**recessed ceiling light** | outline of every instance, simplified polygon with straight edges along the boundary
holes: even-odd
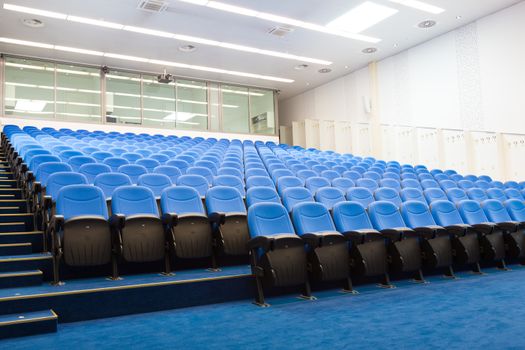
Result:
[[[322,74],[330,73],[332,70],[328,68],[321,68],[323,69],[319,69],[318,72]]]
[[[119,30],[123,30],[142,34],[155,36],[173,39],[181,41],[224,48],[239,51],[275,57],[292,60],[317,64],[324,65],[329,65],[333,63],[326,60],[290,54],[288,53],[270,50],[224,42],[197,37],[145,28],[125,25],[117,23],[69,15],[10,4],[3,4],[4,9],[23,13],[34,14],[42,16],[70,21],[85,24]]]
[[[396,48],[399,46],[396,42],[394,45],[393,43],[393,47]]]
[[[28,18],[26,19],[22,19],[22,23],[27,26],[33,28],[39,28],[44,27],[44,22],[38,19]]]
[[[359,33],[372,26],[399,12],[399,10],[376,4],[370,1],[367,1],[356,7],[327,24],[327,27],[336,29],[352,33]]]
[[[309,86],[311,84],[308,82],[307,81],[306,86]]]
[[[293,68],[296,70],[303,70],[309,67],[307,66],[309,65],[303,64],[299,64],[301,65],[297,65]]]
[[[377,52],[378,49],[373,47],[369,47],[371,48],[366,48],[361,51],[366,54],[371,54]]]
[[[439,14],[445,11],[445,9],[432,5],[426,3],[418,0],[390,0],[391,2],[400,4],[409,7],[417,9],[426,12],[434,14]]]
[[[350,67],[347,65],[345,65],[344,68],[347,69]]]
[[[343,37],[360,41],[376,43],[382,40],[381,39],[336,29],[325,26],[277,15],[228,4],[217,1],[195,0],[179,0],[179,1],[195,5],[204,6],[223,11],[260,19],[283,25],[288,25],[294,27],[298,27],[319,32]]]
[[[463,18],[461,17],[463,16],[460,15],[456,16],[457,21],[458,20],[461,20]]]
[[[188,53],[196,51],[197,48],[193,45],[182,45],[177,49],[182,52]]]
[[[436,21],[432,20],[426,20],[424,21],[419,23],[418,26],[420,28],[421,28],[425,29],[430,28],[436,25],[437,23]]]
[[[72,48],[49,44],[2,37],[0,37],[0,42],[11,44],[56,50],[69,51],[82,54],[97,55],[101,55],[112,58],[147,63],[164,66],[175,67],[185,69],[195,70],[242,77],[288,83],[295,82],[291,79],[283,78],[260,74],[236,71],[217,68],[170,61],[159,60],[119,54],[95,51],[87,49],[77,48]]]

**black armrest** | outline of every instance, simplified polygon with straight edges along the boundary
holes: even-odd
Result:
[[[53,230],[51,231],[57,232],[63,227],[65,220],[64,222],[64,217],[61,215],[53,215],[48,226],[48,230]]]
[[[479,233],[484,234],[489,234],[493,232],[496,227],[496,224],[492,223],[480,223],[476,224],[472,224],[472,229]]]
[[[226,219],[226,215],[224,213],[213,212],[212,214],[211,212],[208,216],[210,222],[218,225],[222,225],[224,224]]]
[[[48,195],[45,195],[43,199],[43,209],[46,210],[50,209],[52,206],[52,197]]]
[[[510,232],[514,232],[518,230],[521,226],[522,225],[518,222],[499,222],[501,223],[497,223],[497,227],[505,231]]]
[[[362,244],[368,242],[380,240],[385,240],[385,236],[379,232],[375,230],[369,229],[365,229],[367,230],[349,231],[342,234],[354,244]]]
[[[29,170],[28,165],[26,163],[22,163],[20,167],[20,173],[22,174],[27,173],[28,179],[30,175],[32,179],[34,178],[33,173],[33,172]]]
[[[112,228],[118,231],[118,230],[122,229],[125,225],[125,216],[122,214],[114,214],[110,217],[109,221],[111,228]]]
[[[61,239],[59,233],[60,229],[64,226],[64,217],[61,215],[53,215],[51,219],[50,224],[46,227],[47,237],[51,236],[51,240],[53,249],[53,254],[57,256],[61,256]]]
[[[178,223],[178,218],[177,214],[173,213],[163,213],[161,219],[164,225],[176,226]]]
[[[418,237],[417,233],[411,229],[403,227],[399,228],[393,228],[381,230],[381,234],[393,241],[399,241],[405,238],[416,237]]]
[[[425,227],[420,227],[414,228],[414,231],[419,234],[420,237],[426,239],[431,239],[436,237],[439,233],[443,233],[446,232],[444,228],[437,226],[423,226]]]
[[[444,227],[447,231],[450,234],[457,237],[465,235],[471,231],[471,226],[466,224],[459,224],[455,225],[452,225]]]
[[[316,248],[322,245],[321,242],[322,238],[321,236],[314,233],[307,233],[300,236],[303,241],[309,246],[312,248]]]
[[[42,192],[42,186],[40,182],[34,182],[32,188],[33,195],[36,195]],[[32,177],[32,173],[31,172],[27,175],[31,174]],[[30,181],[29,179],[26,180]]]
[[[251,239],[247,242],[247,246],[248,250],[261,249],[265,250],[263,251],[267,251],[270,249],[271,243],[271,241],[274,239],[271,237],[262,236],[258,236]]]
[[[300,236],[304,242],[308,244],[310,247],[314,248],[321,247],[326,245],[343,243],[348,240],[347,238],[338,232],[325,231],[327,232],[307,233]]]
[[[23,161],[22,157],[20,157],[15,154],[13,154],[13,159],[15,159],[15,162],[14,162],[17,167],[21,165],[23,162]],[[24,166],[27,168],[27,165]]]

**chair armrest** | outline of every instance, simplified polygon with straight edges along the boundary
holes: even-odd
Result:
[[[40,182],[34,182],[32,188],[33,196],[37,195],[42,192],[42,186]],[[30,174],[32,175],[31,171],[28,175]],[[31,180],[27,179],[25,180],[29,181]]]
[[[373,241],[380,240],[385,240],[385,236],[379,232],[375,230],[371,229],[364,229],[366,230],[361,230],[344,232],[343,235],[354,244],[361,244]]]
[[[47,229],[50,231],[58,232],[63,226],[65,221],[63,216],[61,215],[53,215],[51,218],[50,222]]]
[[[497,223],[497,227],[505,231],[510,232],[514,232],[518,230],[520,228],[521,224],[518,222],[500,222],[502,223]]]
[[[324,232],[307,233],[300,236],[302,240],[312,248],[315,248],[333,244],[337,244],[345,242],[348,240],[347,238],[338,232],[325,231],[327,232]]]
[[[257,236],[247,241],[247,246],[248,250],[252,250],[263,249],[265,252],[269,250],[271,245],[271,241],[274,239],[271,237],[261,236]]]
[[[43,199],[43,204],[42,206],[44,210],[47,210],[52,208],[52,203],[53,205],[52,198],[52,197],[48,195],[45,195]]]
[[[164,225],[171,226],[176,226],[178,223],[178,218],[177,214],[173,213],[164,213],[161,218]]]
[[[114,214],[110,217],[109,221],[111,228],[112,228],[118,231],[122,229],[125,225],[125,216],[122,214]]]
[[[472,230],[471,226],[466,224],[458,224],[456,225],[452,225],[444,227],[447,232],[452,235],[457,237],[462,236],[464,236]]]
[[[489,234],[493,232],[496,227],[496,224],[492,223],[480,223],[476,224],[472,224],[472,229],[479,233],[484,234]]]
[[[418,237],[418,234],[413,230],[409,228],[403,227],[399,227],[401,228],[392,228],[381,230],[381,234],[393,241],[399,241],[405,238],[416,237]]]
[[[222,225],[224,224],[226,219],[226,215],[223,213],[215,212],[208,214],[209,221],[217,225]]]
[[[414,228],[414,230],[419,236],[420,237],[426,239],[430,239],[435,238],[438,231],[438,228],[431,226],[427,226],[423,227],[418,227]]]

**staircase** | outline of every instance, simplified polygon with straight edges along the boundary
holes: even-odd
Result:
[[[28,203],[23,197],[22,191],[17,185],[5,156],[5,150],[0,149],[0,288],[19,288],[38,285],[42,284],[45,277],[50,275],[52,258],[50,254],[42,252],[43,240],[43,231],[35,231],[34,216],[28,209]],[[51,310],[47,309],[17,314],[4,314],[0,309],[0,338],[28,335],[51,332],[56,332],[58,316]]]

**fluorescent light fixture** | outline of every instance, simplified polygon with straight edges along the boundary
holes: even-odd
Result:
[[[102,52],[98,51],[88,50],[76,48],[61,46],[55,45],[54,48],[56,50],[70,52],[83,54],[99,56],[103,56],[105,54]]]
[[[426,3],[421,1],[415,0],[390,0],[390,3],[391,2],[399,4],[426,12],[434,14],[438,14],[442,13],[446,10],[445,9],[432,5]]]
[[[263,80],[276,81],[276,82],[291,83],[295,80],[266,75],[228,70],[218,68],[181,63],[177,62],[158,60],[126,55],[111,53],[103,53],[104,57],[141,62],[164,66],[170,66],[199,71],[213,72],[228,75],[246,77]],[[56,49],[57,46],[48,44],[26,41],[15,39],[0,37],[0,42],[26,46],[32,46],[50,49]],[[81,51],[86,50],[91,53],[95,51],[84,49],[77,49],[77,53],[84,53]]]
[[[208,116],[204,114],[198,114],[186,112],[172,112],[162,119],[164,120],[171,121],[175,120],[179,122],[184,122],[189,120],[197,116]]]
[[[216,1],[192,0],[179,0],[179,1],[195,5],[203,6],[227,12],[260,19],[280,24],[284,24],[324,33],[361,41],[375,43],[380,42],[381,39],[337,29],[312,23],[302,21],[269,13],[261,12],[243,7],[235,6]]]
[[[380,5],[370,1],[367,1],[356,7],[339,17],[327,24],[327,27],[345,31],[352,33],[359,33],[388,18],[399,12],[399,10]]]
[[[15,105],[15,109],[17,110],[21,110],[35,112],[42,112],[45,107],[47,103],[45,101],[29,100],[17,100]]]
[[[36,9],[27,7],[10,4],[4,4],[3,7],[4,9],[13,11],[26,13],[28,14],[32,14],[40,16],[65,20],[67,17],[67,15],[60,13],[49,11]]]
[[[80,23],[114,29],[155,36],[193,43],[194,43],[251,53],[310,63],[324,65],[329,65],[333,63],[330,61],[302,56],[276,51],[263,49],[242,45],[235,44],[186,35],[133,26],[123,25],[122,24],[63,14],[14,5],[8,4],[4,4],[3,9],[32,14],[37,11],[42,16],[61,19],[70,21]],[[204,4],[204,2],[195,1],[195,4]]]

